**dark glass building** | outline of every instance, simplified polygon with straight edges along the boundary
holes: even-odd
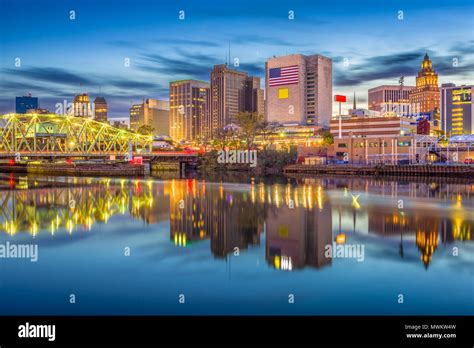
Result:
[[[32,97],[30,94],[29,96],[17,97],[16,98],[16,113],[22,114],[26,114],[29,109],[38,109],[38,98],[36,97]]]

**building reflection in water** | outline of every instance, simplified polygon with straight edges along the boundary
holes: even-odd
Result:
[[[331,263],[331,258],[324,257],[325,246],[332,243],[332,230],[331,207],[324,195],[324,191],[321,186],[314,187],[306,185],[302,188],[294,188],[288,185],[284,190],[278,185],[274,185],[274,202],[268,208],[268,217],[266,221],[266,258],[268,263],[276,269],[289,271],[307,266],[319,268]],[[296,207],[297,202],[303,202],[303,206]],[[279,199],[283,194],[285,199]]]
[[[196,179],[156,182],[149,180],[73,179],[48,188],[23,178],[20,185],[0,191],[0,228],[11,237],[20,232],[29,232],[33,237],[47,231],[52,235],[63,232],[90,231],[95,223],[107,223],[115,215],[129,215],[148,224],[170,221],[170,241],[178,247],[188,247],[199,241],[209,240],[211,253],[217,258],[225,258],[237,249],[241,252],[253,245],[258,245],[265,231],[265,256],[268,264],[276,269],[288,271],[309,267],[319,268],[331,264],[331,259],[324,256],[325,246],[332,243],[335,235],[342,232],[375,234],[380,236],[377,242],[383,242],[386,237],[400,237],[399,254],[404,257],[406,244],[415,242],[422,262],[427,269],[435,256],[440,243],[444,245],[456,241],[472,241],[474,220],[472,201],[474,190],[472,185],[413,182],[398,183],[372,179],[304,179],[281,184],[212,184]],[[413,208],[397,209],[392,203],[401,197],[407,202],[414,202]],[[435,203],[444,205],[425,209],[426,198],[435,198]],[[362,204],[357,197],[370,193]]]

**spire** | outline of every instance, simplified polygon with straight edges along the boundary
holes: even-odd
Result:
[[[354,91],[353,106],[354,111],[357,107],[356,106],[356,98],[355,91]]]
[[[429,60],[429,58],[428,53],[425,53],[424,60]]]

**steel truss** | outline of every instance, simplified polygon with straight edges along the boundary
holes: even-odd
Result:
[[[117,128],[105,123],[98,122],[91,119],[64,115],[48,114],[7,114],[0,117],[0,153],[41,154],[53,154],[90,155],[105,154],[103,155],[115,154],[119,155],[128,153],[132,147],[133,152],[141,151],[146,152],[151,151],[152,143],[152,136],[147,136],[134,133],[127,130]]]

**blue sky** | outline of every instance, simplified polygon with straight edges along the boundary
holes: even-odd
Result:
[[[168,85],[171,80],[192,78],[207,80],[213,65],[225,62],[230,44],[231,58],[239,58],[240,69],[263,78],[265,60],[270,57],[296,53],[325,55],[333,59],[333,92],[351,96],[355,91],[360,106],[366,106],[367,89],[382,84],[396,84],[399,76],[404,75],[406,85],[412,85],[424,54],[428,52],[440,77],[440,83],[474,84],[474,3],[465,0],[429,1],[384,1],[380,0],[354,1],[324,1],[236,0],[228,1],[200,0],[137,0],[133,1],[113,0],[0,0],[1,39],[0,44],[0,113],[14,111],[14,97],[30,93],[39,97],[41,106],[54,111],[55,103],[72,100],[74,94],[86,92],[93,98],[99,94],[107,98],[111,117],[126,117],[131,103],[139,102],[144,98],[168,98]],[[185,11],[185,20],[179,20],[179,10]],[[294,20],[288,20],[288,11],[294,11]],[[70,10],[75,11],[76,20],[70,20]],[[21,58],[21,66],[15,66],[16,58]],[[131,61],[128,68],[124,64],[127,57]],[[399,20],[399,11],[403,11],[403,19]],[[456,57],[458,65],[452,66]],[[349,64],[343,65],[346,57]]]

